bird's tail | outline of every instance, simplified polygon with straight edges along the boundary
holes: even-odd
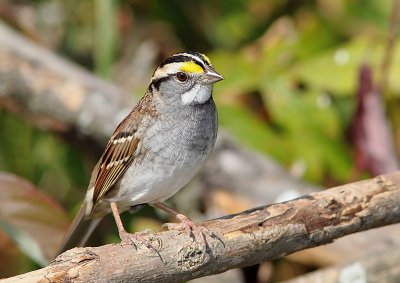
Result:
[[[71,248],[84,246],[90,236],[99,223],[102,219],[102,217],[93,219],[85,219],[86,201],[84,201],[82,205],[69,228],[69,229],[63,240],[63,242],[58,251],[56,256]]]

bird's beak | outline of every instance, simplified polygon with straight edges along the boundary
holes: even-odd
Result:
[[[213,69],[208,69],[204,75],[204,83],[210,84],[215,83],[224,79],[223,77],[214,70]]]

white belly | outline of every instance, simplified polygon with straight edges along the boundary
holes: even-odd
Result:
[[[150,164],[147,166],[133,166],[129,168],[121,180],[119,194],[113,199],[119,203],[119,199],[124,200],[120,205],[129,207],[134,205],[146,203],[153,203],[159,201],[161,202],[169,198],[179,191],[184,186],[189,182],[200,169],[204,162],[205,156],[198,156],[195,158],[192,157],[189,161],[187,158],[177,165],[172,165],[168,162],[157,162]]]

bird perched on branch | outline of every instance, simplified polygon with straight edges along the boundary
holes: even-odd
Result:
[[[85,199],[65,238],[59,253],[71,248],[84,245],[96,226],[105,215],[112,212],[116,222],[122,243],[135,245],[135,241],[144,241],[141,235],[128,233],[124,228],[119,214],[127,210],[135,212],[147,204],[157,207],[175,216],[180,222],[177,228],[184,229],[191,233],[205,245],[205,228],[195,224],[187,217],[162,203],[176,193],[191,180],[200,169],[214,146],[217,134],[217,112],[212,97],[213,84],[224,78],[215,71],[206,55],[196,52],[187,52],[173,55],[162,62],[155,71],[145,95],[115,130],[93,172]]]

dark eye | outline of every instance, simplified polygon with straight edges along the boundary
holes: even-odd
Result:
[[[186,73],[182,72],[178,72],[176,75],[176,78],[179,80],[177,81],[184,82],[188,80],[188,75]]]

